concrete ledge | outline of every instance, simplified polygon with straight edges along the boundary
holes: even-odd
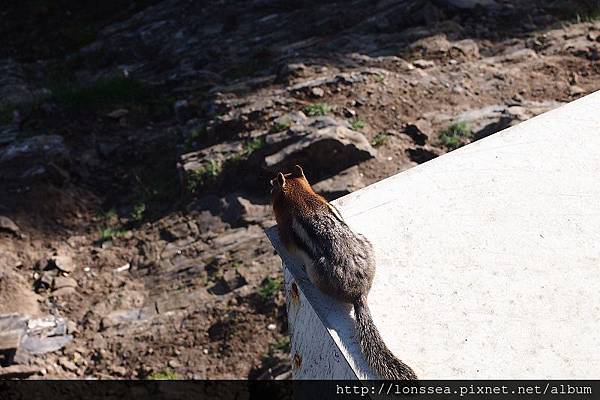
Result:
[[[600,199],[600,91],[583,98],[351,194],[335,202],[351,227],[367,236],[375,246],[378,269],[369,299],[373,318],[389,348],[415,370],[421,379],[596,379],[600,370]],[[321,294],[308,281],[300,265],[285,252],[272,229],[268,234],[284,263],[295,378],[375,378],[366,366],[353,335],[351,308]]]

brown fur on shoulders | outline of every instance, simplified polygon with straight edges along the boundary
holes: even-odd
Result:
[[[325,199],[314,191],[305,176],[301,167],[296,165],[290,173],[284,174],[280,172],[275,178],[271,180],[272,190],[272,204],[278,226],[280,238],[288,250],[293,250],[292,247],[294,246],[292,225],[294,216],[308,216],[320,213],[329,212],[328,202]]]

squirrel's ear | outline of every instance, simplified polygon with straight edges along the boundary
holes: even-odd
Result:
[[[293,167],[294,175],[300,177],[304,177],[303,169],[302,169],[300,165],[296,165]]]
[[[279,186],[283,188],[285,185],[285,178],[283,174],[283,173],[279,172],[277,176],[277,181],[279,185]]]

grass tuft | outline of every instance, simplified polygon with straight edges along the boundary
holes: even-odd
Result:
[[[275,278],[267,277],[262,283],[258,291],[259,296],[265,300],[271,298],[280,290],[282,282],[280,278]]]
[[[147,380],[179,380],[180,378],[175,372],[170,369],[162,372],[155,372],[151,374],[146,377]]]
[[[454,122],[445,129],[440,133],[440,140],[444,146],[451,150],[458,148],[466,144],[466,143],[472,136],[472,132],[467,123],[463,122]]]
[[[313,103],[315,104],[306,105],[308,106],[304,107],[303,112],[308,116],[323,116],[327,114],[332,110],[331,106],[325,103]]]
[[[377,147],[383,145],[389,140],[390,134],[387,132],[380,132],[376,134],[371,142],[372,146]]]
[[[144,216],[144,214],[146,210],[146,204],[142,202],[138,202],[140,203],[135,204],[133,210],[131,214],[131,219],[134,221],[138,222],[142,220]]]
[[[283,131],[289,129],[291,124],[290,125],[290,121],[286,120],[282,122],[277,122],[272,125],[270,129],[270,133],[275,133]]]
[[[249,156],[254,152],[262,148],[265,144],[265,140],[261,137],[257,137],[245,143],[243,147],[242,154],[243,157],[247,157]]]
[[[350,122],[351,129],[357,131],[363,129],[364,127],[365,126],[363,121],[358,118],[353,118]]]
[[[219,160],[210,160],[198,169],[193,171],[188,174],[188,188],[190,192],[194,193],[202,187],[210,183],[214,183],[217,179],[221,173],[223,169],[223,163]]]
[[[125,233],[125,231],[108,227],[102,230],[101,233],[99,241],[101,243],[112,240],[116,238],[122,237]]]

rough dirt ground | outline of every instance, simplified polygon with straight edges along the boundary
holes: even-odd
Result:
[[[275,223],[269,209],[268,180],[275,169],[304,159],[320,167],[304,167],[329,199],[355,190],[600,88],[598,3],[590,2],[498,1],[495,8],[458,9],[439,1],[317,2],[250,1],[205,3],[168,1],[112,2],[95,15],[86,3],[1,9],[0,36],[12,38],[0,44],[0,118],[0,214],[5,218],[0,225],[0,312],[64,318],[73,340],[59,350],[36,355],[21,351],[10,364],[25,366],[32,378],[271,378],[289,372],[287,328],[279,262],[262,231]],[[333,119],[327,123],[361,133],[372,156],[365,159],[352,149],[343,168],[327,163],[328,152],[340,139],[296,152],[283,151],[282,133],[309,130],[309,122],[289,122],[300,112]],[[24,141],[40,135],[59,135],[64,143],[55,157],[54,147],[9,158],[8,151]],[[453,124],[464,122],[453,142],[442,134]],[[39,164],[45,168],[41,178],[21,172]],[[220,166],[207,175],[206,166]]]

